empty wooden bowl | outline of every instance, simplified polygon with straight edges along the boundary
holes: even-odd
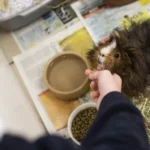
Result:
[[[57,97],[63,100],[73,100],[77,99],[85,94],[89,88],[89,82],[88,77],[85,76],[85,71],[88,67],[87,63],[86,62],[80,55],[70,52],[64,52],[60,54],[59,54],[50,60],[46,66],[44,73],[44,78],[45,82],[49,88],[52,93]]]

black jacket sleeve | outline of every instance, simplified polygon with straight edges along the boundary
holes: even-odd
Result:
[[[149,150],[149,145],[148,140],[145,129],[143,119],[138,109],[129,101],[127,97],[120,93],[116,92],[112,92],[105,96],[101,103],[99,111],[97,117],[95,121],[84,140],[81,146],[75,147],[70,143],[65,140],[58,137],[52,136],[46,136],[40,139],[35,142],[28,142],[25,140],[17,137],[13,137],[9,135],[5,135],[0,142],[0,150],[37,150],[134,150],[132,149],[139,150]]]
[[[148,150],[149,148],[149,144],[147,135],[145,129],[143,118],[140,112],[130,101],[126,96],[121,93],[116,92],[112,92],[105,96],[100,106],[98,116],[94,123],[92,127],[89,131],[83,143],[83,147],[86,149],[98,150],[134,150],[132,149],[139,150]]]

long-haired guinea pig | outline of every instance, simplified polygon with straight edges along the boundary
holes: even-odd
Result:
[[[126,94],[131,97],[136,96],[134,97],[139,96],[140,93],[144,93],[145,89],[149,85],[148,81],[148,77],[150,72],[150,19],[147,20],[143,22],[134,23],[133,22],[131,26],[128,30],[116,31],[112,32],[110,36],[110,38],[105,44],[101,44],[97,47],[88,52],[88,58],[95,69],[98,66],[103,66],[105,70],[106,69],[110,70],[112,73],[116,73],[120,75],[122,79],[123,83],[122,91]]]

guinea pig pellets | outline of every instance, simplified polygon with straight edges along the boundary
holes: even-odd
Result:
[[[97,113],[97,109],[95,108],[88,108],[84,110],[83,110],[77,114],[77,115],[74,119],[72,125],[72,133],[74,137],[77,141],[82,142],[88,130],[92,124],[96,117]]]

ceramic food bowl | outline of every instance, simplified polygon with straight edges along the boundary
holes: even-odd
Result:
[[[71,138],[76,144],[80,145],[80,143],[75,137],[73,134],[72,129],[73,122],[77,115],[82,111],[87,109],[92,108],[96,109],[96,104],[91,102],[87,103],[81,105],[74,110],[70,116],[68,122],[68,133]]]
[[[88,67],[87,63],[86,62],[80,55],[70,52],[64,52],[57,55],[50,60],[46,66],[44,73],[44,78],[45,82],[52,93],[57,97],[63,100],[73,100],[77,99],[85,94],[89,88],[89,82],[88,77],[85,76],[85,71]]]

